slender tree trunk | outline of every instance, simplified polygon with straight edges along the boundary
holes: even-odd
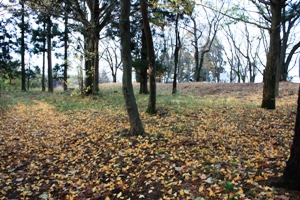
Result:
[[[252,66],[250,60],[248,60],[249,70],[249,82],[252,83],[253,83],[252,72]],[[248,56],[248,58],[249,58],[249,57]]]
[[[298,99],[298,103],[296,121],[294,131],[294,135],[293,142],[290,153],[290,156],[286,164],[283,175],[283,185],[286,187],[300,191],[300,140],[300,88],[299,86]]]
[[[100,33],[101,29],[99,24],[100,8],[99,10],[100,6],[101,8],[100,3],[102,1],[96,0],[94,4],[94,15],[92,19],[93,19],[94,25],[95,26],[93,34],[94,54],[94,70],[93,77],[94,83],[93,81],[94,86],[94,90],[93,92],[94,94],[98,94],[99,90],[99,47]]]
[[[195,68],[194,81],[199,82],[200,80],[200,75],[199,60],[199,52],[198,47],[196,48],[195,46],[195,52],[194,56],[195,64]]]
[[[45,81],[45,70],[46,54],[46,50],[45,52],[46,46],[46,39],[44,36],[43,41],[43,60],[42,75],[42,91],[44,92],[46,90]],[[43,25],[43,29],[45,32],[46,27],[46,23],[44,23]]]
[[[25,63],[25,9],[24,7],[25,1],[23,0],[21,1],[20,1],[22,6],[21,27],[21,64],[22,86],[22,91],[26,91],[26,80]]]
[[[180,41],[180,37],[178,27],[179,14],[177,14],[175,28],[175,34],[176,40],[175,45],[176,45],[174,53],[174,74],[173,81],[172,94],[176,94],[177,90],[177,72],[179,55],[180,45],[181,47]]]
[[[27,77],[27,91],[29,91],[30,85],[30,74],[28,74]],[[28,72],[30,73],[30,65],[29,68]]]
[[[51,20],[51,16],[49,14],[47,17],[47,48],[48,64],[48,92],[53,92],[53,83],[52,66],[52,46],[51,37],[52,39],[51,30],[52,24]]]
[[[129,17],[130,13],[130,0],[121,0],[121,11],[119,24],[120,26],[121,48],[122,46],[121,52],[123,64],[123,73],[122,84],[123,82],[122,88],[129,120],[130,124],[130,133],[136,136],[144,134],[144,129],[139,115],[133,90],[132,81],[132,60],[131,53],[130,22]]]
[[[92,78],[91,80],[92,75],[91,58],[91,54],[90,52],[92,48],[91,49],[90,39],[86,34],[84,37],[85,45],[84,46],[85,52],[84,57],[84,61],[85,79],[85,91],[86,95],[88,95],[92,94]],[[88,30],[87,32],[89,32]]]
[[[265,78],[265,80],[263,90],[263,98],[261,107],[263,108],[270,109],[275,109],[276,107],[276,80],[277,68],[279,67],[279,63],[280,59],[279,60],[280,52],[280,31],[281,11],[282,7],[285,1],[282,2],[282,0],[278,0],[271,3],[271,9],[272,17],[271,21],[270,40],[269,53],[268,51],[267,60]]]
[[[98,94],[99,90],[99,50],[98,52],[99,44],[99,39],[100,39],[97,35],[97,38],[95,42],[95,49],[94,66],[95,66],[94,69],[94,89],[93,93],[96,94]]]
[[[148,17],[148,6],[146,0],[140,0],[140,4],[141,8],[143,23],[145,36],[147,43],[147,51],[149,68],[150,74],[149,72],[150,86],[150,93],[147,111],[145,112],[152,114],[156,113],[156,75],[155,56],[153,44],[153,41],[150,27]]]
[[[140,94],[149,94],[148,87],[148,76],[147,72],[148,66],[146,67],[143,66],[140,70]],[[147,43],[144,28],[142,28],[142,44],[141,55],[141,59],[142,63],[147,63]]]
[[[230,65],[230,83],[232,83],[234,79],[233,76],[233,67],[234,66]]]
[[[200,78],[198,77],[200,77],[199,60],[199,53],[198,42],[197,31],[197,27],[195,18],[192,17],[193,25],[194,25],[193,28],[194,42],[193,47],[194,45],[194,50],[195,50],[194,54],[195,68],[194,81],[199,82]]]
[[[65,28],[64,33],[64,83],[63,85],[64,91],[67,91],[68,87],[67,85],[68,73],[68,14],[66,10],[65,12],[65,17],[64,15],[65,19],[64,24]],[[67,5],[65,9],[67,10]]]
[[[80,91],[82,98],[84,95],[84,87],[83,72],[83,65],[84,65],[83,61],[83,57],[80,57],[80,65],[78,69],[78,79]]]

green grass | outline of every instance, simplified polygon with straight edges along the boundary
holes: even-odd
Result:
[[[60,90],[56,90],[52,93],[38,91],[36,90],[25,92],[16,91],[4,92],[2,90],[2,95],[0,99],[0,108],[5,109],[13,107],[19,102],[20,102],[26,105],[34,104],[34,100],[42,101],[50,104],[58,110],[62,112],[88,109],[93,110],[107,110],[116,111],[121,109],[125,109],[125,104],[122,92],[122,88],[120,87],[101,88],[98,95],[80,97],[78,91],[69,92],[64,92]],[[210,95],[202,96],[195,96],[191,94],[181,94],[179,91],[176,95],[168,94],[166,88],[157,88],[157,108],[167,108],[171,109],[178,114],[186,114],[202,107],[209,107],[213,108],[222,107],[259,107],[258,102],[241,102],[233,97],[223,96],[214,96]],[[146,111],[149,99],[149,95],[139,94],[137,88],[134,89],[135,95],[139,111],[142,112]]]

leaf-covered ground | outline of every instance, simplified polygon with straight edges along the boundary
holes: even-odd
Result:
[[[195,83],[179,85],[179,95],[170,96],[171,85],[158,84],[158,114],[150,116],[144,112],[148,99],[147,95],[136,95],[142,119],[147,135],[143,137],[132,137],[128,135],[129,126],[120,86],[110,84],[101,86],[102,94],[95,97],[83,99],[58,92],[52,95],[39,92],[22,93],[2,92],[1,96],[0,137],[0,199],[175,199],[299,199],[298,192],[270,186],[272,180],[278,181],[283,172],[292,140],[295,117],[298,84],[282,83],[276,111],[270,111],[259,108],[261,98],[262,84],[217,84]]]

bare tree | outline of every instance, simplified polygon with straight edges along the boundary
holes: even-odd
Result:
[[[174,69],[173,67],[174,65],[174,57],[173,59],[174,53],[173,55],[174,49],[174,42],[172,32],[168,30],[170,29],[165,30],[165,27],[163,27],[163,30],[165,37],[163,37],[163,52],[160,59],[163,65],[167,66],[167,70],[164,74],[164,82],[169,83],[169,82],[172,78],[172,74]]]
[[[203,10],[206,16],[207,22],[207,28],[208,30],[206,36],[205,42],[200,51],[199,50],[199,45],[198,47],[199,41],[198,41],[203,35],[203,30],[199,31],[199,29],[197,29],[196,21],[192,18],[193,24],[193,30],[192,32],[194,36],[193,42],[192,46],[193,44],[195,51],[195,68],[194,79],[196,82],[201,81],[203,81],[203,76],[201,76],[201,71],[203,66],[204,58],[205,54],[209,52],[213,43],[214,40],[220,27],[221,22],[223,17],[225,17],[219,12],[212,12],[212,18],[206,8],[203,5]],[[224,4],[224,2],[219,9],[221,10]],[[200,53],[200,58],[199,56]],[[200,59],[199,61],[197,60]]]
[[[230,56],[227,52],[228,51],[224,51],[226,57],[230,66],[230,82],[233,82],[236,76],[237,78],[237,82],[241,83],[240,82],[242,81],[245,82],[247,75],[247,66],[243,64],[243,61],[242,56],[240,51],[242,43],[237,41],[239,40],[237,39],[236,39],[230,27],[231,26],[227,26],[227,29],[224,29],[226,38],[229,44],[229,50],[231,54]]]
[[[288,11],[287,12],[287,7],[284,7],[282,11],[282,37],[280,57],[280,70],[279,81],[287,81],[288,73],[290,67],[289,66],[293,56],[300,47],[300,41],[296,35],[297,34],[292,34],[294,28],[299,26],[300,20],[299,22],[300,14],[299,12],[297,15],[297,9],[300,10],[300,2],[296,2],[293,6],[290,7]],[[290,41],[292,40],[292,35],[294,36],[293,39],[296,40],[292,43]],[[289,47],[290,50],[288,54],[287,52]],[[293,47],[291,44],[294,44]]]
[[[113,82],[116,82],[117,76],[117,71],[121,69],[122,61],[119,56],[120,54],[120,47],[113,41],[112,40],[113,44],[112,45],[109,41],[102,43],[104,44],[103,47],[104,51],[102,53],[101,58],[105,60],[108,64],[110,68],[112,77],[113,78]]]

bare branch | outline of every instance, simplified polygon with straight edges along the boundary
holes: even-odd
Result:
[[[259,28],[265,29],[268,30],[272,30],[268,27],[266,27],[254,22],[249,21],[236,17],[231,16],[227,14],[213,8],[207,6],[201,3],[197,3],[196,5],[199,5],[209,9],[215,12],[219,13],[224,16],[229,18],[232,19],[239,21],[244,22],[248,24],[250,24],[258,27]]]

